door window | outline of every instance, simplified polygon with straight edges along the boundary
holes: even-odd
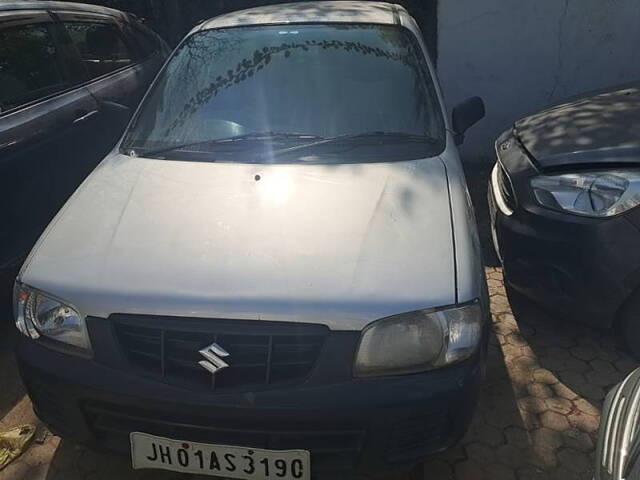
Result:
[[[7,111],[65,89],[67,85],[61,70],[55,45],[46,24],[34,24],[10,27],[5,29],[0,26],[0,114]]]
[[[65,22],[64,25],[71,39],[72,43],[77,49],[88,73],[92,79],[129,65],[133,63],[132,54],[124,42],[121,33],[115,24],[87,22]]]
[[[157,52],[159,49],[159,44],[154,37],[151,31],[143,25],[136,23],[132,23],[126,26],[129,38],[135,43],[139,58],[142,60],[146,59]]]

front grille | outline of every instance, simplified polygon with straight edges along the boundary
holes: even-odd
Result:
[[[224,391],[266,388],[271,386],[303,381],[311,373],[329,330],[321,325],[289,324],[270,322],[167,318],[112,315],[117,338],[128,361],[142,372],[163,379],[169,383],[189,387]],[[214,343],[218,344],[230,354],[224,358],[229,367],[212,374],[197,363],[205,359],[198,351]]]
[[[515,210],[517,203],[515,193],[510,179],[503,166],[498,161],[497,166],[497,182],[500,193],[505,204],[510,210]]]
[[[136,431],[175,439],[206,443],[278,450],[302,449],[311,451],[314,467],[326,467],[353,468],[363,447],[364,429],[347,425],[342,422],[315,422],[315,427],[305,426],[302,421],[264,418],[259,421],[234,418],[230,419],[213,419],[186,412],[157,411],[92,401],[83,403],[83,411],[90,427],[104,446],[117,451],[127,451],[129,446],[129,433]]]

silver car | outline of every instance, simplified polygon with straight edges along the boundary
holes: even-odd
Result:
[[[640,438],[638,429],[640,417],[640,369],[636,369],[608,393],[604,403],[599,430],[596,452],[595,480],[640,480]]]
[[[19,364],[38,415],[54,432],[79,442],[131,454],[134,468],[156,468],[237,478],[304,478],[327,472],[376,472],[415,465],[429,453],[447,448],[465,434],[484,373],[488,319],[487,291],[473,211],[456,147],[467,128],[485,114],[481,99],[473,98],[456,107],[449,125],[431,62],[416,23],[402,7],[386,3],[340,1],[278,5],[232,13],[199,24],[179,45],[152,84],[121,141],[73,195],[41,237],[18,276],[15,290]]]

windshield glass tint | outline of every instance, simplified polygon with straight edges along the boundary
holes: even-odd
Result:
[[[345,25],[299,25],[246,27],[198,32],[187,39],[179,48],[154,85],[124,141],[123,151],[143,155],[153,151],[175,149],[171,158],[181,158],[180,152],[212,154],[212,160],[219,160],[216,154],[226,154],[222,161],[244,161],[245,156],[228,156],[230,150],[251,148],[278,151],[274,141],[288,146],[314,142],[314,154],[324,153],[318,140],[364,134],[357,143],[364,146],[385,143],[384,157],[409,147],[415,159],[439,153],[443,145],[444,126],[425,60],[413,35],[405,29],[395,26]],[[233,137],[240,141],[216,143],[212,141]],[[425,139],[417,148],[415,135]],[[401,141],[404,135],[412,136],[411,140]]]

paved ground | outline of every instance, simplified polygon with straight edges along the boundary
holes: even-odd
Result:
[[[511,305],[507,298],[500,268],[490,266],[486,269],[491,295],[493,324],[487,381],[471,429],[458,447],[428,460],[423,468],[425,480],[578,479],[591,479],[594,444],[601,405],[605,392],[638,365],[617,350],[612,339],[601,332],[551,319],[543,313],[512,298]],[[0,473],[0,480],[40,480],[163,479],[192,480],[196,477],[154,472],[133,472],[124,459],[92,452],[50,435],[41,443],[34,443],[25,454]],[[0,430],[26,422],[36,421],[18,378],[10,351],[11,339],[7,332],[0,331]],[[471,191],[478,201],[481,219],[485,219],[481,186]],[[488,246],[485,251],[491,265],[491,253]],[[481,221],[481,232],[486,234],[486,224]],[[483,184],[474,178],[471,186]],[[398,474],[394,479],[407,478]]]

